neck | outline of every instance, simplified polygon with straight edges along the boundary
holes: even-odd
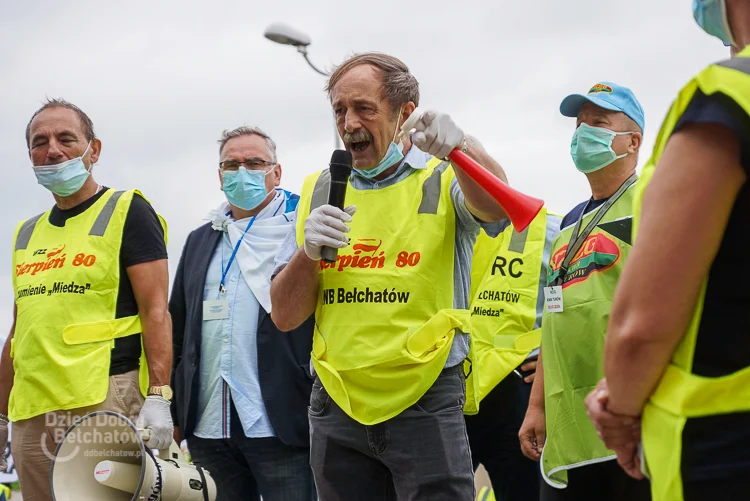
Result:
[[[374,178],[377,181],[381,181],[387,178],[395,172],[403,160],[398,162],[390,167],[380,174]],[[411,142],[404,139],[404,147],[402,153],[405,158],[408,153],[411,146]]]
[[[600,170],[586,175],[590,185],[593,199],[597,200],[611,197],[617,190],[635,171],[635,165],[624,164],[616,165],[620,162],[617,162]]]
[[[736,2],[730,6],[731,10],[727,13],[730,17],[731,28],[735,41],[735,47],[738,53],[750,44],[750,7],[743,2]]]
[[[63,197],[53,194],[57,206],[62,210],[70,209],[84,202],[96,194],[98,189],[98,185],[90,174],[83,186],[74,194],[66,197]]]
[[[250,210],[246,210],[235,206],[230,203],[230,210],[233,218],[238,221],[244,219],[255,216],[261,212],[275,197],[275,190],[273,190],[259,206],[255,208]]]

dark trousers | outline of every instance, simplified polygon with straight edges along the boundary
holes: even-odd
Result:
[[[750,479],[746,478],[729,477],[709,480],[689,481],[683,481],[683,495],[684,501],[713,501],[736,500],[747,499],[750,492]]]
[[[314,383],[309,408],[311,439],[311,463],[320,501],[331,501],[472,501],[474,497],[473,473],[462,408],[465,401],[465,380],[461,365],[443,371],[434,384],[417,403],[390,420],[371,426],[362,425],[344,413],[330,397],[317,378]]]
[[[474,470],[482,463],[490,478],[495,497],[499,501],[539,501],[540,465],[522,455],[518,435],[529,401],[531,386],[512,372],[502,381],[481,401],[479,414],[465,417]]]
[[[315,501],[316,497],[312,474],[309,465],[309,449],[285,445],[277,437],[261,438],[246,438],[236,410],[232,404],[230,418],[230,439],[204,439],[197,437],[188,437],[188,447],[193,460],[209,471],[217,486],[217,501],[259,501],[261,495],[264,501]]]
[[[636,480],[626,474],[619,466],[616,461],[612,460],[568,470],[568,487],[564,489],[556,489],[542,481],[541,501],[651,501],[650,486],[648,480]]]

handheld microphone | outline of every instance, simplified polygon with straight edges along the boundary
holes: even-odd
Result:
[[[352,167],[352,155],[349,151],[343,150],[335,150],[332,155],[329,166],[330,180],[328,199],[328,204],[343,210],[344,206],[345,196]],[[335,263],[339,249],[325,246],[321,250],[321,257],[324,262],[329,263]]]

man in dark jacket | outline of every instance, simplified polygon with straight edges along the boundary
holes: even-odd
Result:
[[[219,500],[258,499],[262,494],[264,501],[309,501],[315,499],[315,490],[309,463],[309,441],[307,408],[312,382],[309,365],[312,337],[312,318],[291,332],[281,333],[271,320],[270,279],[277,250],[294,225],[294,213],[299,197],[279,188],[282,170],[276,159],[276,145],[261,129],[241,127],[224,133],[220,141],[219,179],[227,201],[209,215],[210,222],[193,231],[187,239],[178,267],[170,303],[174,333],[174,420],[188,444],[193,460],[209,470],[217,485]]]

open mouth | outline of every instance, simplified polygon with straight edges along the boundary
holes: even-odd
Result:
[[[352,151],[355,152],[362,152],[366,150],[369,146],[371,144],[370,141],[362,141],[358,142],[352,142],[350,145]]]

